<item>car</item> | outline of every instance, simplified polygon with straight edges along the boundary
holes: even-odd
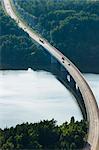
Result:
[[[61,62],[64,63],[64,61]]]
[[[44,44],[44,41],[41,39],[38,40]]]
[[[63,58],[62,56],[62,60],[65,60],[64,56]]]

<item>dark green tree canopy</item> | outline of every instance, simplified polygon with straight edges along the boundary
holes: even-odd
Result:
[[[85,121],[75,121],[74,123],[74,117],[72,117],[71,120],[70,124],[66,122],[59,126],[57,125],[55,120],[54,119],[47,121],[49,120],[44,120],[37,123],[24,123],[20,125],[16,125],[16,127],[6,128],[4,130],[0,129],[0,148],[3,150],[8,149],[6,150],[19,149],[64,149],[71,150],[83,148],[83,147],[86,142],[85,142],[87,131],[87,125]]]
[[[50,42],[54,45],[66,55],[69,59],[73,61],[82,72],[90,72],[99,73],[99,21],[99,1],[77,0],[28,0],[24,1],[20,0],[13,0],[17,3],[16,7],[21,16],[22,16],[29,25],[30,26],[45,37]]]

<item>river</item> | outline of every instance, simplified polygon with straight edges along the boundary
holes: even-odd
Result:
[[[37,122],[44,119],[50,119],[54,118],[58,122],[56,123],[60,124],[66,121],[69,121],[72,116],[74,116],[76,120],[80,120],[82,119],[82,115],[75,99],[67,89],[51,74],[47,72],[41,71],[37,72],[30,69],[27,71],[0,71],[0,128],[15,126],[16,124],[20,124],[24,122]],[[99,105],[99,73],[98,75],[92,74],[85,74],[85,77],[90,85],[96,97],[96,98]]]

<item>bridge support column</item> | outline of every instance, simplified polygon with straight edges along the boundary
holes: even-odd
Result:
[[[76,83],[72,77],[71,75],[70,78],[70,85],[75,91],[76,89]]]

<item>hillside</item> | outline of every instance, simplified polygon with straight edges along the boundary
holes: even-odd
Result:
[[[99,21],[99,1],[85,1],[87,0],[81,1],[73,0],[69,1],[65,0],[28,0],[24,1],[20,0],[14,0],[17,9],[20,14],[29,25],[46,38],[54,45],[65,54],[68,58],[74,62],[79,69],[83,72],[99,73]]]
[[[18,27],[14,20],[13,20],[8,16],[5,13],[0,2],[0,69],[12,69],[10,70],[25,69],[32,68],[37,70],[38,69],[42,69],[45,67],[46,69],[46,66],[43,65],[46,64],[48,65],[48,58],[44,56],[46,55],[44,51],[39,46],[35,44],[35,42],[30,39],[28,35],[23,30]]]

